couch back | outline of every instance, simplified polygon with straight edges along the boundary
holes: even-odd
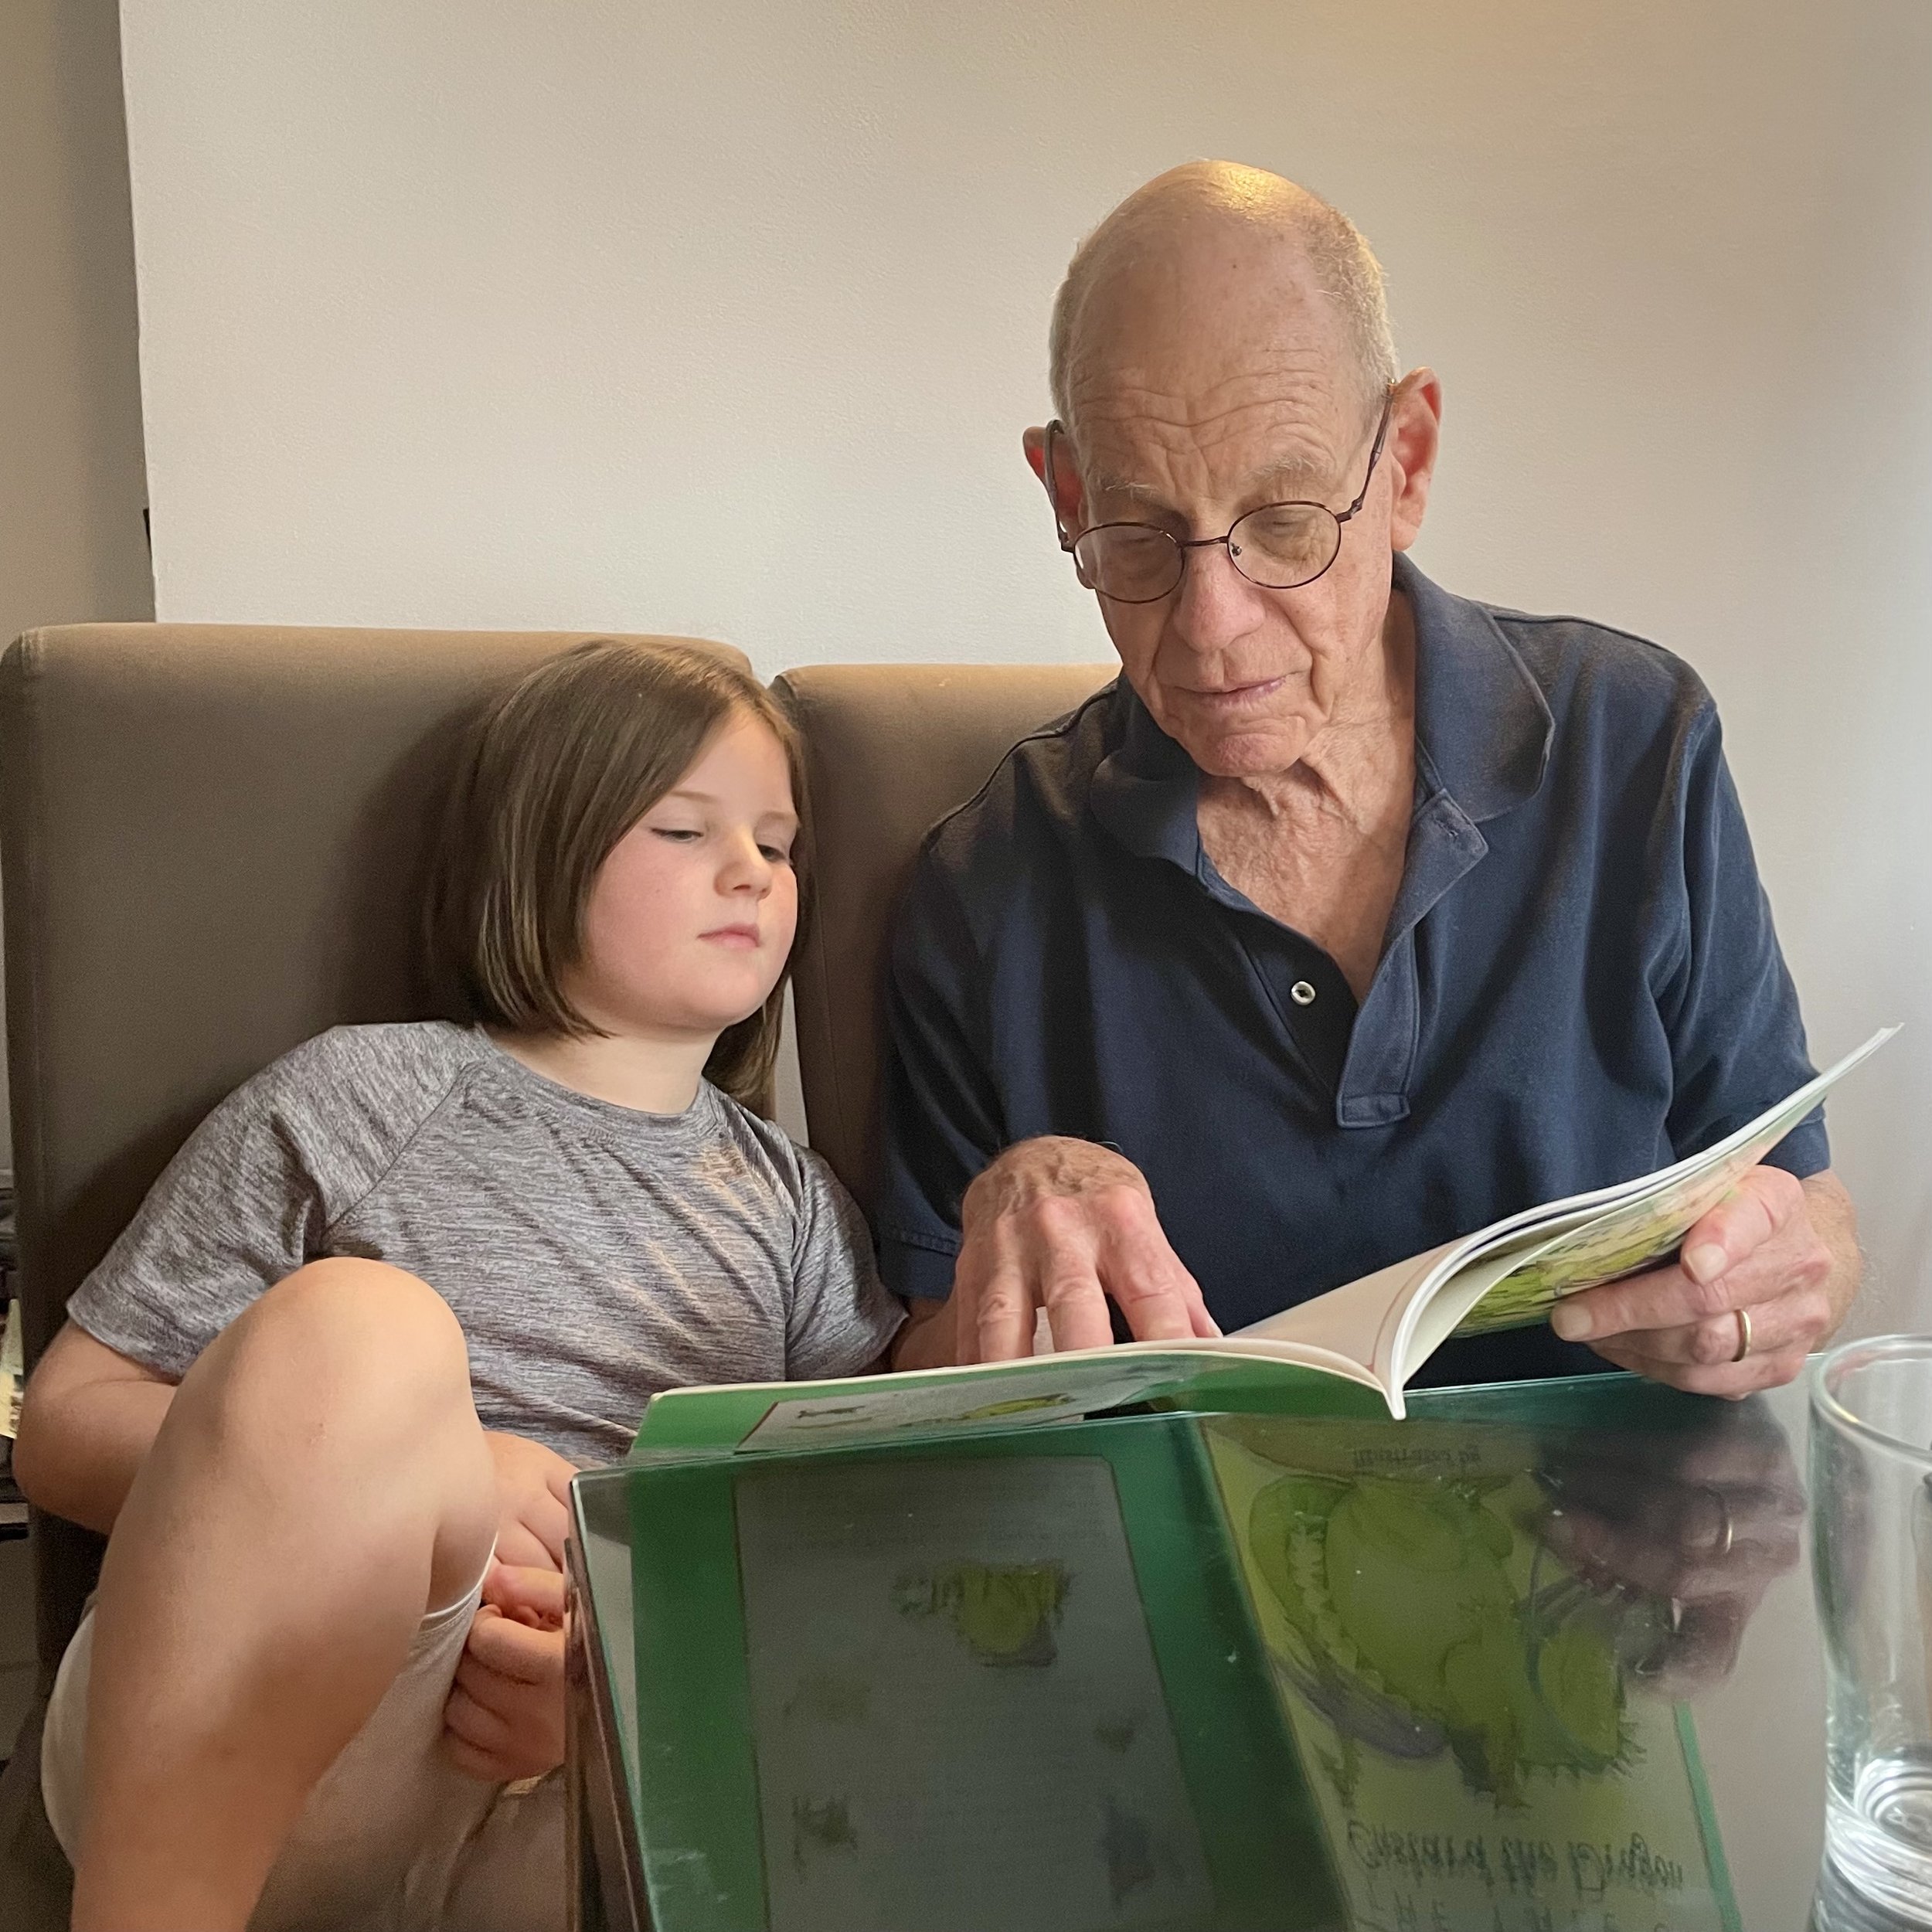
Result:
[[[4,877],[7,1009],[23,1311],[30,1362],[59,1325],[66,1298],[107,1247],[182,1138],[222,1095],[284,1051],[332,1024],[408,1018],[420,1011],[415,972],[417,887],[430,827],[461,726],[488,694],[586,634],[399,631],[130,624],[29,631],[0,658],[0,876]],[[98,1543],[72,1525],[36,1523],[36,1566],[41,1661],[51,1668],[90,1587]]]
[[[774,687],[799,726],[806,745],[816,917],[798,953],[793,990],[797,1049],[811,1140],[868,1213],[875,1206],[879,1176],[879,1093],[887,931],[891,915],[924,834],[938,818],[977,793],[1007,748],[1076,706],[1117,673],[1117,664],[818,666],[784,672]]]

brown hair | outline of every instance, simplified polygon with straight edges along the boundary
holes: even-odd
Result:
[[[617,843],[687,771],[718,729],[734,715],[753,717],[770,729],[785,753],[796,808],[804,812],[804,762],[795,732],[764,686],[724,657],[692,645],[603,640],[585,642],[541,664],[488,704],[469,728],[436,844],[424,911],[427,962],[437,1007],[449,1018],[520,1032],[587,1036],[599,1031],[570,1002],[562,975],[580,960],[585,911],[598,870]],[[787,967],[763,1008],[721,1033],[705,1066],[706,1078],[747,1105],[764,1094],[778,1046]],[[799,896],[801,926],[808,898],[801,873]]]

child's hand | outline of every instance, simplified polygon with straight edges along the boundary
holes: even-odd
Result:
[[[540,1444],[514,1434],[487,1431],[485,1435],[495,1465],[500,1512],[495,1555],[502,1564],[517,1567],[546,1568],[561,1573],[568,1519],[566,1491],[577,1467]]]
[[[498,1783],[540,1776],[562,1763],[564,1753],[564,1581],[561,1574],[546,1567],[525,1567],[493,1562],[485,1580],[483,1602],[477,1613],[445,1706],[442,1749],[457,1769],[483,1781]]]

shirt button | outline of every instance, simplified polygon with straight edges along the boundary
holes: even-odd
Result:
[[[1317,996],[1315,987],[1305,980],[1298,980],[1290,988],[1290,995],[1293,1002],[1299,1006],[1306,1007],[1314,1003]]]

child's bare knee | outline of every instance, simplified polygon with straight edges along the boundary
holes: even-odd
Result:
[[[216,1340],[183,1383],[183,1393],[192,1397],[199,1383],[219,1397],[233,1419],[299,1426],[303,1419],[321,1414],[336,1427],[366,1411],[401,1427],[432,1426],[440,1420],[472,1416],[467,1353],[459,1323],[442,1298],[419,1278],[382,1262],[332,1257],[307,1265],[265,1292]]]

